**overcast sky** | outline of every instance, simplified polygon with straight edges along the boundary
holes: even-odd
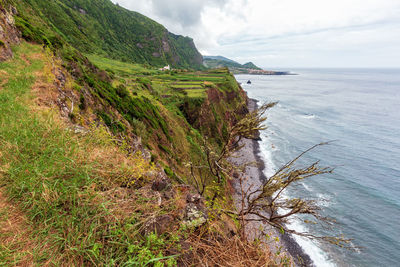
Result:
[[[113,0],[122,6],[141,13],[164,25],[168,30],[174,33],[192,37],[199,51],[204,55],[221,55],[244,63],[251,60],[258,65],[266,68],[277,67],[283,68],[306,67],[400,67],[400,0]]]

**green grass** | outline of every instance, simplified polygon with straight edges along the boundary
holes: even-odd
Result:
[[[207,88],[204,87],[204,82],[221,83],[225,83],[227,72],[225,71],[218,72],[218,70],[198,72],[173,73],[167,72],[162,72],[156,69],[152,69],[140,64],[133,64],[110,59],[97,55],[88,55],[89,59],[98,67],[107,70],[111,73],[115,74],[115,85],[120,84],[118,81],[123,79],[128,85],[128,87],[142,89],[135,92],[140,96],[144,96],[152,102],[156,101],[157,95],[172,95],[181,97],[198,98],[205,98],[206,96],[205,92]],[[154,91],[155,92],[149,92],[145,89],[147,85],[151,85]],[[162,129],[168,138],[168,135],[165,128]],[[153,122],[152,127],[158,124]],[[138,116],[139,119],[144,116]]]
[[[0,183],[4,186],[7,196],[15,202],[25,213],[34,230],[31,237],[39,245],[33,252],[33,264],[40,265],[49,262],[54,265],[66,264],[71,266],[76,265],[118,265],[143,266],[151,262],[168,261],[173,265],[174,259],[163,257],[162,250],[169,241],[161,237],[154,236],[142,238],[138,234],[138,218],[134,217],[123,221],[114,218],[108,209],[105,200],[99,201],[92,185],[104,183],[104,178],[99,171],[103,166],[104,162],[84,160],[87,146],[100,145],[97,138],[86,138],[78,139],[54,120],[51,114],[34,113],[30,109],[33,97],[30,91],[36,79],[34,73],[43,70],[43,62],[37,59],[30,59],[31,63],[27,65],[21,58],[21,54],[41,53],[40,46],[29,45],[25,43],[16,49],[14,60],[0,64],[0,70],[6,71],[9,76],[8,81],[0,91],[0,151],[2,156],[0,160]],[[3,250],[0,254],[0,265],[12,264],[16,255],[13,250]]]
[[[185,93],[186,91],[188,97],[191,98],[204,98],[206,97],[205,90],[203,89],[192,89],[188,90],[185,90]]]
[[[86,55],[90,60],[93,63],[98,67],[105,70],[110,71],[114,73],[122,76],[141,75],[147,75],[159,73],[160,71],[154,68],[147,67],[149,68],[144,67],[144,65],[131,63],[123,62],[116,60],[110,59],[97,55],[92,54],[90,55]]]
[[[184,88],[197,89],[202,89],[203,87],[201,85],[197,84],[173,84],[172,87],[175,88],[179,88],[186,89]]]
[[[174,75],[159,75],[155,77],[162,80],[171,81],[190,82],[199,81],[203,82],[206,81],[210,82],[214,82],[219,83],[217,82],[222,82],[225,80],[224,77],[215,77],[206,75],[206,73],[200,76],[193,73],[194,74]]]

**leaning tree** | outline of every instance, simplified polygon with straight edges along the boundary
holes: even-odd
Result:
[[[305,222],[311,224],[321,224],[325,227],[332,227],[336,222],[332,219],[322,215],[322,207],[318,200],[290,197],[285,192],[301,181],[317,175],[332,173],[333,167],[321,167],[318,160],[308,165],[299,168],[296,163],[307,153],[317,147],[325,145],[330,142],[317,144],[304,151],[292,160],[285,164],[272,175],[255,188],[251,185],[244,189],[243,183],[247,166],[254,164],[253,162],[245,162],[239,165],[232,162],[232,158],[243,146],[242,139],[259,139],[259,131],[266,129],[265,122],[267,118],[265,114],[267,110],[275,106],[277,102],[265,104],[250,112],[229,128],[227,137],[221,149],[216,150],[204,139],[204,146],[205,164],[189,164],[195,185],[200,194],[204,194],[208,188],[212,191],[210,204],[212,208],[220,195],[225,182],[229,179],[235,179],[241,188],[241,206],[238,211],[220,210],[241,221],[242,234],[245,234],[245,227],[248,222],[256,221],[268,224],[283,233],[289,233],[323,241],[342,247],[351,248],[349,239],[342,236],[320,236],[310,232],[299,232],[289,228],[288,223],[294,216],[303,217]]]

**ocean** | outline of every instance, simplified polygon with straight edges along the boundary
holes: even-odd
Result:
[[[331,144],[319,147],[303,157],[299,166],[319,160],[321,165],[335,167],[334,173],[315,177],[305,180],[287,192],[288,196],[318,199],[324,209],[323,214],[332,217],[338,223],[333,230],[302,224],[299,219],[294,219],[290,226],[297,230],[308,230],[321,235],[334,234],[338,235],[342,234],[351,239],[355,251],[346,250],[298,237],[294,237],[317,266],[400,266],[400,69],[299,69],[290,71],[299,75],[279,76],[238,75],[236,77],[250,97],[262,102],[279,101],[278,105],[267,113],[267,129],[261,133],[261,156],[266,164],[265,174],[270,177],[276,169],[316,143],[335,140]],[[249,86],[247,80],[252,82]]]

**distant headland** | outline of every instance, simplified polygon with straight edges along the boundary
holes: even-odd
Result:
[[[286,71],[282,71],[264,70],[253,63],[249,62],[244,64],[241,64],[235,61],[222,56],[203,56],[203,65],[208,68],[216,68],[227,67],[234,74],[240,74],[263,75],[296,75]]]

